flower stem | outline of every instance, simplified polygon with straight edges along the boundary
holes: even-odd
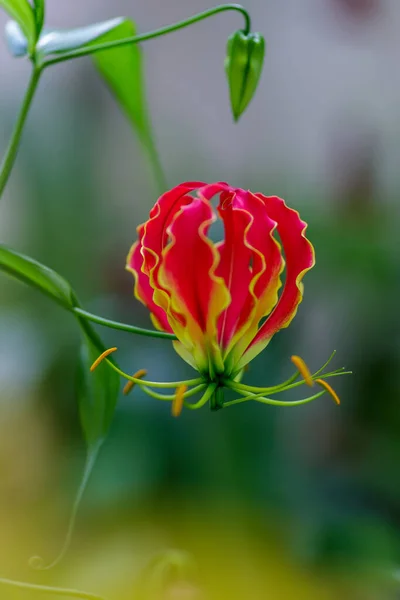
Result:
[[[97,459],[103,440],[88,448],[86,461],[81,481],[75,499],[70,517],[67,531],[63,545],[57,557],[49,564],[45,565],[42,558],[39,556],[32,556],[29,562],[30,566],[36,570],[49,570],[59,564],[66,554],[70,546],[75,525],[76,517],[85,491]]]
[[[161,338],[173,340],[177,340],[176,335],[165,332],[145,329],[135,326],[118,322],[101,317],[88,312],[79,307],[76,306],[72,308],[73,312],[83,318],[103,326],[115,329],[149,337]]]
[[[3,584],[7,586],[29,591],[37,592],[59,596],[73,597],[85,600],[104,600],[104,598],[96,594],[73,589],[53,587],[16,581],[5,578],[0,578],[0,584]]]
[[[29,111],[40,77],[42,70],[39,66],[34,65],[24,99],[22,104],[20,110],[9,145],[1,165],[0,168],[0,198],[8,181],[8,180],[14,164],[20,142],[22,133]]]
[[[239,12],[243,15],[245,22],[244,33],[249,34],[251,27],[251,22],[249,13],[245,8],[237,4],[225,4],[213,8],[200,13],[180,22],[142,34],[119,40],[101,43],[74,50],[48,60],[43,63],[43,68],[75,58],[86,56],[101,51],[130,44],[142,42],[151,39],[173,32],[225,11],[235,11]]]

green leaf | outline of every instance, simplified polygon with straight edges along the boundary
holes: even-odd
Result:
[[[146,143],[149,133],[149,120],[147,114],[144,88],[141,49],[137,44],[130,44],[113,49],[101,51],[94,54],[93,58],[96,66],[135,128],[142,142]],[[97,40],[95,44],[111,42],[135,36],[136,32],[136,26],[132,20],[126,20]]]
[[[106,437],[114,414],[118,396],[120,380],[119,375],[104,361],[91,373],[90,366],[99,357],[99,350],[98,345],[93,343],[91,338],[84,336],[84,342],[81,349],[78,373],[78,391],[80,418],[83,431],[89,448],[94,447]]]
[[[21,29],[28,41],[29,51],[33,51],[37,38],[37,32],[34,13],[32,7],[27,0],[0,0],[0,6],[20,25]]]
[[[84,343],[81,355],[79,381],[79,399],[81,422],[85,437],[90,449],[103,440],[109,428],[115,409],[119,387],[119,375],[104,362],[91,374],[90,366],[106,348],[103,344],[100,337],[90,324],[81,316],[75,315],[83,333]],[[0,245],[0,270],[38,289],[70,311],[79,306],[75,293],[67,281],[54,271],[32,259]]]
[[[131,123],[141,142],[147,151],[155,172],[161,192],[165,191],[166,187],[165,180],[154,143],[152,129],[147,107],[145,88],[143,63],[141,49],[137,43],[124,45],[116,48],[96,52],[93,56],[94,63]],[[128,38],[136,35],[136,26],[132,20],[126,20],[97,40],[95,44],[111,42]]]
[[[0,244],[0,270],[1,270],[22,281],[37,288],[55,300],[66,308],[71,309],[74,305],[73,292],[68,282],[54,271],[30,258],[14,251]]]
[[[34,0],[33,2],[34,8],[34,12],[36,27],[36,31],[37,39],[38,39],[44,24],[45,16],[45,0]]]

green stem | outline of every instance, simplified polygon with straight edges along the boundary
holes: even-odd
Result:
[[[152,167],[157,185],[159,195],[161,195],[168,189],[168,185],[166,176],[163,169],[158,151],[152,135],[150,135],[147,140],[146,145],[150,163]]]
[[[41,75],[42,69],[34,65],[25,95],[14,129],[8,148],[0,168],[0,197],[1,197],[10,175],[12,168],[14,164],[20,142],[22,133],[31,104]]]
[[[96,44],[88,47],[80,48],[53,58],[43,63],[43,68],[75,58],[86,56],[97,52],[130,44],[142,42],[151,39],[170,33],[171,33],[222,12],[229,11],[236,11],[241,13],[245,20],[245,26],[243,31],[247,34],[251,31],[251,23],[250,16],[246,9],[240,5],[236,4],[225,4],[205,11],[179,22],[153,31],[123,39]]]
[[[104,600],[104,598],[95,594],[72,589],[52,587],[43,585],[39,585],[16,581],[4,578],[0,578],[0,583],[10,587],[53,595],[73,597],[85,600]]]
[[[118,330],[124,331],[150,337],[161,338],[175,340],[177,339],[175,335],[165,332],[145,329],[135,326],[114,321],[95,315],[75,306],[72,309],[73,312],[86,320],[91,321],[100,325]]]
[[[67,531],[63,545],[57,557],[48,565],[44,565],[42,557],[36,556],[32,557],[29,562],[31,567],[37,570],[49,570],[59,564],[66,554],[70,546],[75,525],[77,514],[90,477],[94,468],[102,443],[102,440],[88,449],[85,465],[80,485],[77,492],[70,517]]]

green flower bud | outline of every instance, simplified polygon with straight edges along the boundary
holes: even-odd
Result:
[[[258,33],[246,34],[240,30],[232,34],[228,40],[227,49],[227,55],[225,61],[225,66],[230,92],[230,99],[234,120],[237,121],[250,102],[256,90],[261,74],[263,65],[265,50],[265,42],[263,36]]]

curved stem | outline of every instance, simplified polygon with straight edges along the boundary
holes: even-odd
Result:
[[[0,197],[1,197],[10,175],[17,153],[22,133],[31,104],[41,75],[42,69],[34,65],[30,79],[20,110],[9,145],[1,165],[0,168]]]
[[[161,338],[173,340],[177,340],[176,335],[165,332],[145,329],[135,326],[114,321],[95,315],[84,310],[76,306],[70,309],[76,314],[85,319],[106,327],[150,337]]]
[[[62,596],[73,597],[85,600],[104,600],[103,597],[96,594],[73,589],[61,588],[39,585],[16,581],[4,578],[0,578],[0,583],[5,585],[23,590],[26,590],[48,594]]]
[[[97,444],[88,449],[83,475],[77,492],[70,517],[66,536],[62,547],[57,557],[48,565],[44,565],[43,560],[40,556],[35,556],[30,559],[29,563],[31,567],[37,570],[49,570],[59,564],[66,554],[70,546],[75,525],[77,515],[82,499],[95,464],[102,444],[102,439]]]
[[[245,22],[244,32],[247,34],[251,31],[251,22],[249,13],[245,8],[237,4],[227,4],[218,6],[200,13],[180,22],[146,33],[119,40],[96,44],[89,47],[80,48],[48,60],[43,63],[43,68],[75,58],[86,56],[97,52],[129,44],[138,43],[161,36],[166,34],[171,33],[222,12],[229,11],[234,11],[239,12],[243,15]]]

